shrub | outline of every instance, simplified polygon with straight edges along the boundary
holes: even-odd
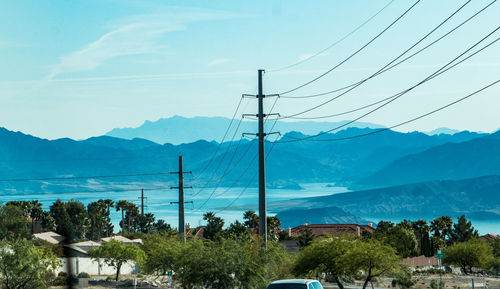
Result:
[[[90,278],[90,275],[89,274],[85,272],[82,272],[78,274],[77,278]]]

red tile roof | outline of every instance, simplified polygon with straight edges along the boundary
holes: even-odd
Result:
[[[373,227],[368,225],[348,224],[313,224],[309,225],[305,224],[291,229],[291,236],[296,236],[300,235],[307,229],[311,230],[312,234],[317,237],[322,236],[338,236],[348,234],[359,236],[364,232],[373,233],[376,229]]]

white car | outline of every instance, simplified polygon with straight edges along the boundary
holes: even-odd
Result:
[[[323,289],[323,287],[319,281],[310,279],[289,279],[287,280],[281,280],[275,281],[268,285],[267,289]]]

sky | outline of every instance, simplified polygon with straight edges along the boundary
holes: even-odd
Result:
[[[175,116],[232,116],[242,94],[255,94],[257,86],[257,69],[266,69],[263,81],[264,94],[281,93],[301,85],[334,67],[371,40],[415,2],[401,0],[353,1],[201,1],[91,0],[56,1],[20,0],[1,2],[0,10],[0,126],[49,139],[67,137],[82,139],[103,134],[114,128],[139,126],[146,121]],[[415,85],[499,27],[500,3],[495,3],[462,27],[416,56],[385,73],[371,79],[350,92],[322,107],[300,116],[309,117],[329,115],[357,108],[389,96]],[[415,43],[466,2],[421,0],[417,5],[378,38],[354,56],[317,81],[286,95],[301,96],[330,91],[359,81],[370,76]],[[360,120],[389,126],[410,119],[461,98],[499,79],[500,75],[500,45],[496,42],[465,62],[418,87],[376,112]],[[500,85],[496,85],[445,110],[397,129],[401,131],[428,131],[440,127],[489,132],[500,129]],[[474,0],[407,54],[415,51],[436,39],[491,2]],[[273,110],[284,115],[291,115],[315,106],[336,96],[336,94],[302,99],[279,98]],[[255,113],[257,106],[255,99],[245,99],[239,113]],[[357,118],[369,110],[322,120],[338,121]],[[500,37],[497,30],[477,46],[476,50]],[[382,12],[353,33],[349,34],[387,5]],[[334,46],[312,58],[308,58],[336,42]],[[266,99],[265,108],[269,110],[274,100]],[[307,60],[293,67],[285,68],[302,60]]]

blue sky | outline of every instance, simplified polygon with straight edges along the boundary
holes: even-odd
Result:
[[[291,64],[321,50],[345,35],[385,6],[389,1],[114,1],[26,1],[2,1],[0,15],[0,126],[47,138],[71,137],[84,138],[102,134],[116,127],[135,127],[144,122],[174,115],[193,116],[231,116],[242,93],[255,93],[257,68],[267,69],[263,88],[268,94],[281,92],[300,85],[334,66],[382,30],[414,2],[396,0],[367,25],[324,53],[292,68],[275,72],[271,70]],[[483,13],[433,47],[395,69],[369,81],[338,100],[305,116],[325,115],[355,108],[398,92],[418,82],[499,26],[500,4],[496,3]],[[331,90],[367,77],[414,43],[465,2],[422,0],[412,11],[367,48],[326,77],[297,91],[293,95],[304,95]],[[468,61],[417,89],[363,120],[389,126],[416,116],[464,96],[500,78],[500,51],[498,42]],[[490,131],[500,128],[500,84],[445,111],[398,129],[403,131],[428,130],[444,126],[459,129]],[[279,99],[275,111],[289,115],[320,103],[335,95],[299,100]],[[490,2],[474,0],[419,47],[443,34]],[[252,113],[257,108],[254,100],[245,100],[243,112]],[[335,121],[357,117],[360,113],[329,119]],[[486,43],[500,36],[498,30]]]

